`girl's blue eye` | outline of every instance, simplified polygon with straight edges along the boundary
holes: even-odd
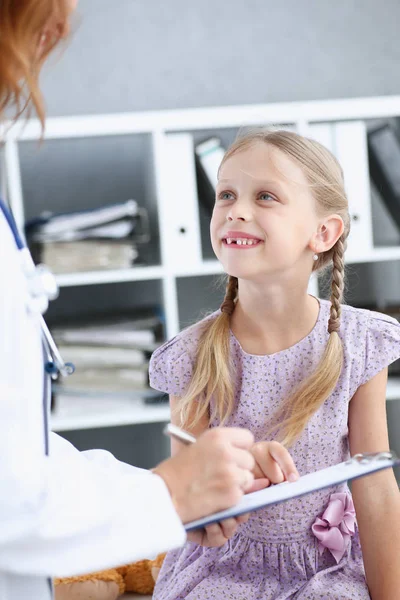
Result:
[[[264,192],[259,195],[259,198],[264,201],[265,200],[269,201],[270,200],[275,200],[275,199],[271,194]]]
[[[218,197],[221,200],[228,200],[232,199],[233,196],[231,192],[221,192]]]

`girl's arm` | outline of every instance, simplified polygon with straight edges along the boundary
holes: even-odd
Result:
[[[393,471],[388,469],[381,472],[354,480],[352,486],[352,490],[356,511],[367,581],[372,600],[391,600],[397,597],[400,587],[400,492]],[[387,369],[384,369],[364,385],[360,386],[350,402],[349,411],[349,433],[350,451],[352,455],[361,452],[376,452],[388,450],[389,446],[386,413],[386,397]]]

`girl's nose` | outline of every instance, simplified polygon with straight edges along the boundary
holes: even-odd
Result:
[[[228,214],[227,219],[227,221],[233,221],[238,220],[245,221],[247,220],[243,217],[237,217],[233,216],[230,214]]]
[[[235,202],[230,208],[228,212],[226,217],[227,221],[233,221],[237,220],[244,221],[249,221],[251,218],[251,211],[249,206],[247,203],[239,202]]]

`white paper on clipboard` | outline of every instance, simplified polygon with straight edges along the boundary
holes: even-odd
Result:
[[[267,506],[305,495],[314,491],[367,475],[377,471],[399,465],[400,461],[393,451],[370,454],[358,454],[346,461],[300,477],[296,482],[284,482],[280,484],[274,485],[262,490],[245,495],[239,503],[230,509],[219,512],[186,524],[184,528],[188,531],[202,528],[207,525],[254,511]]]

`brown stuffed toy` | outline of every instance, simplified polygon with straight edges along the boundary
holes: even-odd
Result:
[[[165,556],[165,554],[160,554],[153,560],[144,560],[117,568],[97,572],[86,575],[73,577],[55,579],[55,600],[115,600],[125,592],[133,592],[145,595],[151,595],[153,591],[156,580]]]

